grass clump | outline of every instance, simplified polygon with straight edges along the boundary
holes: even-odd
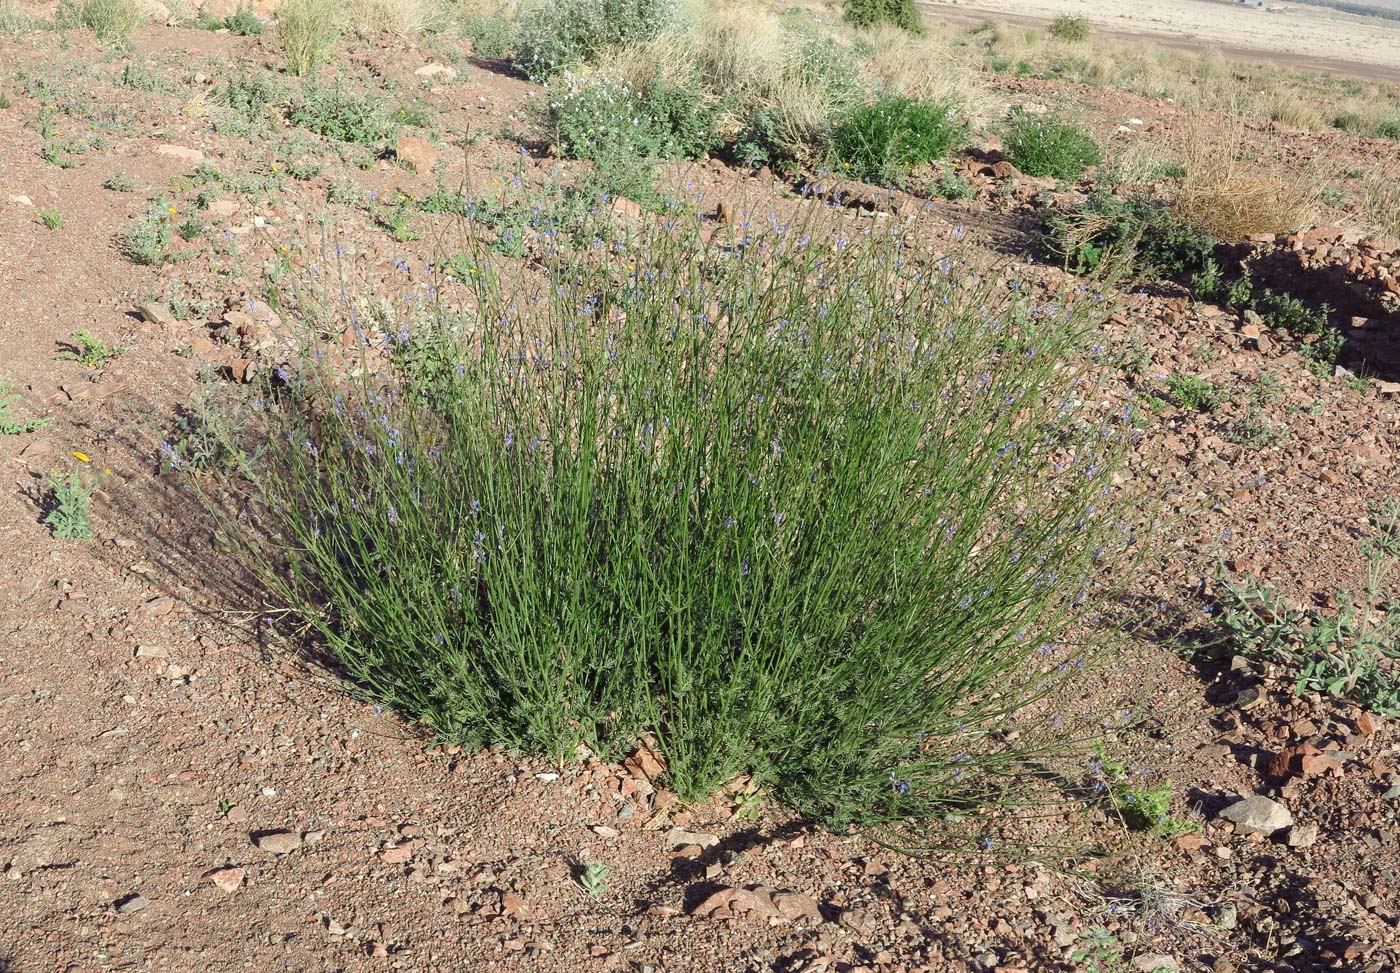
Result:
[[[1351,700],[1375,712],[1400,717],[1400,601],[1395,597],[1394,574],[1400,562],[1400,504],[1392,500],[1373,506],[1370,513],[1372,535],[1360,548],[1365,561],[1365,583],[1362,592],[1335,592],[1337,609],[1329,614],[1318,608],[1299,609],[1288,606],[1276,591],[1247,578],[1238,583],[1224,578],[1217,620],[1226,640],[1224,649],[1284,665],[1292,672],[1297,693],[1318,692]]]
[[[61,228],[63,220],[61,211],[56,208],[39,208],[38,215],[43,225],[50,231],[55,231]]]
[[[745,772],[792,807],[838,826],[922,819],[953,799],[985,804],[992,778],[1013,783],[1035,727],[1021,709],[1083,666],[1083,637],[1093,590],[1129,541],[1110,485],[1126,435],[1094,417],[1091,386],[1069,364],[1103,304],[1039,302],[884,233],[847,238],[818,226],[754,230],[744,243],[756,259],[737,259],[702,242],[697,219],[677,214],[673,225],[643,224],[605,261],[590,247],[546,252],[547,276],[502,290],[494,274],[471,275],[475,314],[466,321],[410,302],[386,324],[394,372],[361,384],[310,354],[251,435],[267,446],[250,483],[256,532],[242,535],[273,586],[364,696],[394,708],[446,741],[502,744],[567,760],[581,742],[604,754],[625,754],[650,732],[677,792],[693,800]],[[1014,748],[998,730],[1014,723],[1027,731]]]
[[[137,187],[134,178],[123,172],[117,171],[104,182],[102,187],[110,191],[121,192],[132,192]]]
[[[20,7],[17,0],[0,0],[0,36],[16,35],[33,28],[35,25],[33,21]]]
[[[1102,161],[1100,149],[1088,133],[1076,125],[1053,114],[1038,114],[1017,110],[1012,114],[1003,137],[1007,157],[1021,171],[1033,177],[1050,177],[1066,181],[1077,180],[1085,169]]]
[[[854,27],[866,28],[889,25],[914,33],[921,33],[923,29],[922,21],[913,0],[847,0],[843,5],[843,18]]]
[[[1060,15],[1053,20],[1047,29],[1050,35],[1059,40],[1078,43],[1087,40],[1091,33],[1091,25],[1087,17],[1072,15]]]
[[[832,138],[831,151],[836,162],[857,178],[888,185],[904,175],[913,167],[941,158],[967,138],[967,126],[957,119],[955,106],[950,103],[928,104],[905,97],[884,97],[873,104],[856,109],[836,130]]]
[[[1246,158],[1243,122],[1238,121],[1222,134],[1214,134],[1204,121],[1192,122],[1183,159],[1185,171],[1171,205],[1180,219],[1206,230],[1223,243],[1235,243],[1252,234],[1290,232],[1311,223],[1320,191],[1314,179],[1283,174]]]
[[[521,16],[515,40],[516,63],[531,80],[542,81],[565,69],[578,64],[610,46],[644,41],[655,37],[678,20],[677,0],[542,0],[527,8]]]
[[[56,19],[59,26],[68,28],[81,27],[90,29],[98,42],[104,46],[111,47],[125,46],[129,44],[131,36],[144,19],[140,7],[132,0],[61,0]]]
[[[277,34],[282,46],[289,73],[300,77],[310,76],[318,66],[326,61],[342,33],[338,0],[283,0],[277,11]]]

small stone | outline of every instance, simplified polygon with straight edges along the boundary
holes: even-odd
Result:
[[[34,204],[32,200],[29,196],[22,194],[10,194],[7,199],[10,203],[27,207],[33,208]]]
[[[621,833],[618,829],[603,825],[593,825],[590,830],[594,833],[601,837],[608,838],[615,838],[619,837]]]
[[[234,805],[228,809],[224,816],[226,820],[233,823],[239,823],[246,822],[249,818],[249,814],[246,809],[238,805]]]
[[[1158,973],[1158,971],[1180,971],[1179,962],[1172,956],[1162,953],[1138,955],[1132,961],[1132,966],[1141,973]]]
[[[638,203],[624,197],[618,196],[613,199],[610,208],[615,215],[624,219],[636,219],[641,217],[642,210]]]
[[[382,861],[388,864],[402,864],[407,862],[411,859],[413,852],[413,848],[411,844],[388,848],[382,851],[380,857]]]
[[[398,160],[417,173],[430,173],[439,160],[440,156],[436,148],[427,140],[419,137],[406,135],[399,138],[395,147],[395,154]]]
[[[169,144],[164,144],[156,147],[156,153],[192,165],[196,165],[204,161],[205,157],[200,150],[184,146]]]
[[[120,914],[131,914],[144,910],[151,904],[150,900],[140,894],[133,894],[116,901],[116,911]]]
[[[166,646],[148,645],[142,644],[135,649],[134,658],[148,658],[164,660],[169,658],[169,651]]]
[[[226,893],[232,893],[238,890],[243,884],[246,874],[246,869],[241,867],[226,867],[209,872],[206,877],[210,879],[215,886]]]
[[[804,918],[817,922],[823,921],[819,906],[816,900],[810,896],[801,893],[791,892],[778,892],[771,896],[772,902],[779,915],[786,919],[793,920]]]
[[[703,848],[713,847],[719,843],[718,836],[706,833],[692,833],[678,827],[673,827],[665,837],[667,845],[672,848],[677,848],[687,845],[694,845]]]
[[[502,893],[501,900],[502,911],[506,916],[524,919],[532,918],[532,912],[526,900],[516,893],[509,891]]]
[[[864,910],[856,909],[849,909],[842,912],[839,918],[838,923],[841,927],[861,938],[867,937],[874,931],[875,925],[872,919]]]
[[[1219,904],[1215,913],[1214,922],[1217,927],[1227,930],[1234,930],[1238,924],[1238,907],[1234,902],[1224,901]]]
[[[1258,834],[1269,836],[1292,825],[1294,819],[1286,807],[1262,795],[1255,795],[1240,800],[1221,811],[1219,817],[1234,824],[1237,832],[1244,834]]]
[[[286,855],[300,848],[302,844],[302,837],[295,832],[287,830],[277,830],[258,833],[251,836],[254,844],[261,850],[276,855]]]
[[[430,63],[415,70],[415,75],[422,78],[431,79],[437,77],[442,77],[446,80],[455,80],[457,76],[457,71],[449,66],[437,63]]]
[[[161,326],[172,325],[178,321],[167,305],[159,302],[149,302],[138,306],[137,312],[144,321]]]
[[[1355,720],[1355,726],[1358,733],[1368,737],[1374,735],[1377,731],[1379,727],[1379,723],[1375,716],[1368,712],[1364,712]]]
[[[1316,825],[1305,825],[1295,824],[1289,830],[1286,840],[1287,847],[1302,849],[1312,847],[1318,840],[1319,830]]]
[[[228,218],[234,216],[238,210],[238,205],[236,201],[227,199],[213,200],[209,205],[208,212],[212,217],[223,218]]]

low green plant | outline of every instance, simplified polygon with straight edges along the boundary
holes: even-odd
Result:
[[[206,230],[203,220],[196,216],[192,215],[183,220],[177,228],[178,235],[185,241],[192,241],[203,235]]]
[[[939,197],[953,201],[959,201],[973,197],[976,191],[970,180],[964,175],[958,172],[947,172],[940,175],[934,183],[934,190]]]
[[[130,192],[134,190],[136,186],[135,180],[130,176],[122,172],[116,172],[103,183],[103,187],[111,191],[122,192]]]
[[[1221,398],[1221,391],[1210,382],[1198,376],[1177,373],[1167,377],[1165,384],[1171,400],[1180,407],[1191,411],[1206,412],[1212,411],[1219,405]]]
[[[396,137],[401,123],[386,109],[381,99],[342,85],[308,85],[290,104],[288,115],[291,122],[321,136],[343,142],[358,144],[380,150]]]
[[[260,124],[269,120],[269,110],[285,105],[290,100],[284,85],[274,75],[263,73],[242,73],[232,75],[225,84],[214,89],[211,100],[216,104],[231,111],[248,124]]]
[[[328,59],[343,31],[339,0],[282,0],[277,9],[277,36],[281,44],[289,74],[306,78]]]
[[[226,522],[274,592],[338,664],[356,693],[397,710],[438,738],[472,746],[490,741],[567,760],[582,742],[599,754],[622,755],[653,733],[672,785],[690,801],[747,772],[779,801],[837,827],[927,821],[953,801],[977,807],[1038,778],[1021,770],[1031,741],[1057,730],[1011,717],[1085,667],[1095,589],[1121,581],[1130,537],[1111,482],[1131,431],[1089,408],[1090,387],[1065,388],[1066,371],[1108,302],[1045,300],[963,270],[958,255],[936,258],[914,240],[883,233],[842,237],[839,225],[754,228],[744,246],[763,259],[733,259],[706,244],[698,217],[673,209],[669,219],[589,232],[618,251],[605,261],[592,246],[541,248],[546,274],[506,286],[497,274],[468,275],[467,318],[413,300],[381,314],[392,373],[354,376],[311,355],[292,364],[262,412],[228,432],[267,445],[250,481],[236,486],[255,515]],[[466,256],[475,266],[492,260],[479,241]],[[1024,733],[1013,746],[1003,732],[1011,719]]]
[[[677,21],[679,6],[676,0],[551,0],[530,5],[520,17],[514,43],[517,64],[530,80],[542,81],[565,69],[583,62],[606,47],[650,40]]]
[[[7,110],[12,107],[12,103],[9,94],[3,90],[0,90],[0,110]]]
[[[65,476],[49,475],[50,496],[43,523],[48,526],[52,537],[69,540],[86,540],[92,538],[91,519],[91,505],[96,483],[85,478],[76,468]]]
[[[410,200],[403,196],[393,205],[382,209],[376,219],[377,224],[388,232],[397,243],[406,243],[420,238],[422,233],[414,227],[409,214]]]
[[[1286,333],[1301,342],[1301,349],[1308,366],[1319,375],[1328,376],[1336,364],[1344,343],[1343,335],[1330,324],[1331,307],[1325,303],[1314,309],[1298,298],[1256,284],[1247,268],[1242,275],[1231,282],[1225,290],[1226,305],[1241,311],[1248,310],[1257,313],[1270,328]]]
[[[6,36],[17,35],[31,29],[35,26],[33,19],[19,6],[17,0],[0,0],[0,36]]]
[[[134,263],[145,266],[157,266],[165,260],[165,249],[172,237],[173,231],[171,217],[174,211],[167,198],[163,196],[155,200],[143,215],[139,217],[121,234],[120,243],[122,252]]]
[[[250,2],[240,2],[236,10],[222,20],[221,26],[232,34],[240,36],[258,36],[262,34],[265,26],[261,19],[257,16]]]
[[[1081,42],[1088,39],[1092,31],[1091,25],[1087,17],[1067,14],[1058,16],[1053,20],[1047,29],[1049,34],[1057,39],[1072,42]]]
[[[866,28],[884,25],[891,25],[913,33],[922,33],[923,25],[914,0],[846,0],[843,4],[843,16],[846,21],[856,27]]]
[[[1036,114],[1017,109],[1011,116],[1003,135],[1003,143],[1008,159],[1021,171],[1030,176],[1049,177],[1065,181],[1075,180],[1089,167],[1102,161],[1101,151],[1090,135],[1078,126],[1052,113]]]
[[[830,148],[834,163],[858,179],[883,184],[891,184],[906,174],[912,167],[942,158],[965,140],[969,127],[957,117],[956,107],[951,103],[932,104],[900,96],[888,96],[856,109],[833,133]]]
[[[115,47],[128,45],[133,33],[143,20],[142,12],[134,0],[61,0],[55,21],[62,27],[82,27],[90,29],[98,42],[104,46]]]
[[[589,862],[580,869],[577,876],[577,881],[581,889],[592,898],[597,899],[608,892],[610,869],[603,861],[594,860]]]
[[[55,355],[56,360],[74,361],[90,368],[96,368],[119,356],[123,352],[121,348],[107,345],[84,329],[72,334]]]
[[[56,208],[40,208],[37,212],[41,221],[46,228],[52,231],[56,231],[62,226],[63,220],[62,213]]]
[[[1184,833],[1201,830],[1198,825],[1175,818],[1170,814],[1174,785],[1170,779],[1154,786],[1141,779],[1135,779],[1125,765],[1110,758],[1100,745],[1097,758],[1091,762],[1091,770],[1094,774],[1093,789],[1105,805],[1129,830],[1149,832],[1165,838],[1174,838]]]
[[[1277,445],[1287,439],[1290,433],[1287,423],[1271,421],[1258,406],[1252,404],[1246,408],[1243,414],[1231,422],[1225,430],[1225,438],[1230,442],[1253,449],[1259,449]]]
[[[1370,513],[1371,535],[1360,547],[1365,563],[1365,583],[1361,593],[1334,592],[1335,610],[1330,614],[1318,608],[1293,608],[1275,590],[1257,583],[1251,576],[1238,582],[1222,576],[1218,609],[1214,615],[1225,639],[1225,650],[1274,662],[1292,671],[1296,693],[1318,692],[1347,699],[1386,716],[1400,716],[1400,601],[1393,587],[1396,567],[1400,564],[1400,505],[1393,498],[1372,506]]]
[[[49,421],[43,418],[17,419],[13,413],[14,403],[20,401],[20,397],[14,393],[11,385],[6,381],[0,381],[0,435],[21,435],[35,431],[43,427]]]
[[[1171,279],[1183,279],[1208,273],[1216,242],[1206,231],[1180,222],[1164,204],[1142,196],[1118,197],[1103,189],[1097,189],[1084,204],[1071,212],[1050,208],[1042,218],[1043,244],[1048,256],[1076,273],[1094,272],[1109,255],[1118,255],[1127,260],[1136,272]]]

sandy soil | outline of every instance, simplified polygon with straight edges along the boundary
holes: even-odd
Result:
[[[1040,23],[1064,14],[1085,16],[1101,30],[1192,47],[1216,48],[1231,56],[1263,56],[1309,70],[1326,70],[1394,80],[1400,79],[1400,22],[1355,17],[1320,8],[1297,6],[1268,13],[1216,0],[967,0],[953,3],[921,3],[930,15],[966,21],[993,17],[1019,22]]]

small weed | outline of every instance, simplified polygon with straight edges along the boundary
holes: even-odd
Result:
[[[288,115],[292,123],[324,137],[343,142],[360,144],[377,149],[392,141],[400,126],[398,121],[384,109],[379,99],[342,86],[308,86],[292,104]]]
[[[132,192],[136,187],[136,183],[133,177],[119,171],[110,176],[103,184],[103,188],[111,191],[120,192]]]
[[[1253,449],[1259,449],[1277,445],[1288,438],[1290,431],[1286,423],[1270,421],[1256,405],[1250,405],[1240,417],[1231,422],[1225,431],[1225,438],[1232,443]]]
[[[389,232],[395,241],[401,243],[406,243],[420,238],[422,233],[413,227],[408,214],[409,206],[411,201],[406,197],[400,197],[393,206],[381,212],[376,221],[382,228]]]
[[[201,219],[195,216],[190,216],[181,222],[177,230],[179,236],[186,241],[192,241],[203,235],[207,229]]]
[[[462,28],[463,35],[472,44],[472,52],[475,56],[487,59],[497,59],[506,57],[514,47],[515,35],[510,23],[502,17],[483,14],[469,16],[465,21]]]
[[[1274,589],[1261,586],[1251,577],[1237,583],[1222,577],[1222,594],[1216,618],[1226,637],[1228,650],[1282,664],[1294,672],[1296,693],[1316,692],[1346,698],[1386,716],[1400,716],[1400,601],[1395,596],[1393,573],[1400,562],[1400,504],[1392,499],[1371,508],[1370,519],[1373,535],[1360,546],[1366,562],[1365,589],[1357,595],[1342,590],[1334,593],[1337,609],[1329,615],[1316,608],[1296,609],[1288,606]]]
[[[1166,387],[1172,401],[1182,408],[1200,412],[1210,412],[1216,408],[1220,400],[1220,390],[1208,381],[1197,376],[1182,374],[1173,374],[1166,379]]]
[[[92,539],[91,518],[91,501],[97,483],[85,479],[77,469],[64,476],[50,474],[49,483],[51,494],[46,515],[43,520],[44,525],[48,526],[53,537],[61,539],[82,540]]]
[[[1100,150],[1089,134],[1079,127],[1052,114],[1033,114],[1019,110],[1013,113],[1003,137],[1008,158],[1020,170],[1030,176],[1055,178],[1066,181],[1076,180],[1087,167],[1098,164],[1102,159]]]
[[[845,21],[857,27],[874,27],[887,24],[915,33],[921,33],[923,29],[921,18],[913,0],[848,0],[843,4]]]
[[[144,64],[132,61],[125,64],[116,79],[116,85],[123,88],[150,93],[159,93],[168,91],[169,87],[164,78]]]
[[[148,210],[123,232],[120,243],[122,251],[134,263],[144,266],[155,266],[164,262],[164,252],[172,237],[171,216],[175,210],[165,197],[159,197]]]
[[[532,4],[520,19],[514,43],[517,64],[530,79],[538,82],[587,59],[605,47],[648,40],[656,36],[677,20],[679,4],[674,0],[554,0],[548,3]]]
[[[11,100],[7,92],[0,90],[0,110],[7,110],[12,107]]]
[[[260,18],[253,11],[251,3],[241,3],[235,12],[223,19],[222,26],[234,35],[243,36],[258,36],[264,31],[264,25]]]
[[[1134,779],[1125,766],[1110,759],[1100,746],[1097,758],[1090,764],[1097,778],[1093,783],[1093,790],[1118,817],[1127,828],[1134,831],[1150,832],[1164,838],[1173,838],[1181,834],[1199,830],[1199,826],[1173,817],[1170,812],[1174,785],[1170,779],[1155,787]]]
[[[598,899],[608,891],[610,870],[606,864],[600,861],[591,861],[578,872],[577,881],[581,889],[592,898]]]
[[[948,172],[939,176],[934,185],[935,193],[942,198],[953,201],[965,200],[975,195],[975,190],[970,180],[959,172]]]
[[[14,403],[20,400],[19,396],[13,393],[12,388],[8,382],[0,381],[0,434],[7,435],[21,435],[35,431],[43,427],[49,421],[42,418],[18,419],[14,416],[12,411]]]
[[[106,345],[86,330],[73,333],[56,354],[56,360],[74,361],[90,368],[96,368],[119,356],[123,352],[121,348]]]
[[[62,226],[63,220],[62,214],[57,208],[39,208],[38,215],[44,226],[51,231],[56,231]]]

